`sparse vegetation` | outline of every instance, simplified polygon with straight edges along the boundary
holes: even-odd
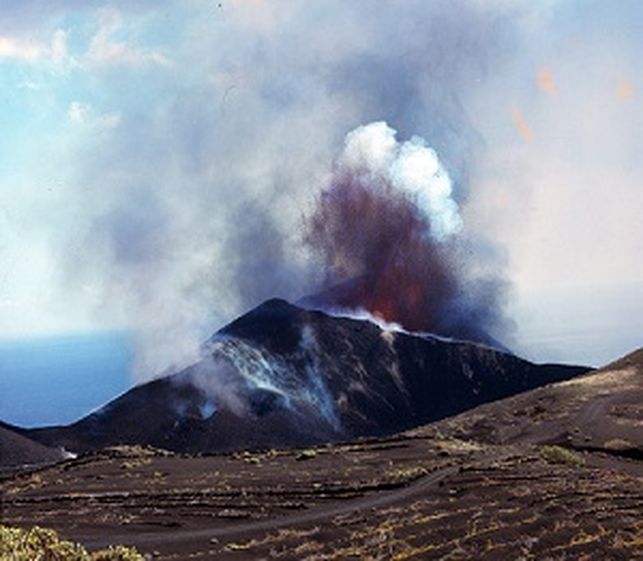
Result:
[[[150,463],[151,460],[147,458],[141,458],[139,459],[127,460],[121,463],[120,467],[124,470],[133,470],[143,466]]]
[[[389,478],[395,482],[408,482],[413,481],[428,474],[428,470],[421,466],[413,466],[411,467],[399,468],[391,471],[387,474]]]
[[[37,526],[28,530],[0,525],[0,561],[32,561],[36,560],[51,561],[144,561],[144,557],[134,549],[121,546],[110,547],[90,554],[82,545],[70,541],[62,540],[54,530],[43,528]]]
[[[578,467],[584,465],[584,459],[576,453],[560,446],[552,445],[554,446],[543,446],[540,451],[540,456],[546,461],[550,463],[563,464]]]
[[[160,457],[172,457],[174,454],[170,451],[145,445],[117,445],[104,448],[100,453],[109,455],[115,458],[134,459]]]
[[[18,480],[15,486],[9,487],[7,491],[8,494],[14,494],[27,491],[41,488],[44,484],[44,482],[41,475],[37,473],[33,473],[26,478],[22,480]]]
[[[635,447],[635,445],[627,440],[616,438],[604,442],[603,447],[607,450],[617,452],[627,450]]]
[[[271,457],[270,453],[254,453],[247,451],[240,452],[236,452],[232,454],[232,457],[238,460],[241,460],[248,464],[261,465],[262,459],[267,459]]]
[[[246,550],[250,548],[250,544],[239,543],[233,542],[231,542],[227,544],[226,543],[225,550],[230,551],[241,551]]]
[[[307,449],[303,450],[297,455],[295,459],[298,461],[306,460],[315,458],[318,454],[318,452],[314,449]]]

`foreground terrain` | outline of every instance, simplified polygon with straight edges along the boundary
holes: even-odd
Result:
[[[643,559],[643,355],[640,351],[602,370],[479,407],[468,412],[396,436],[296,450],[270,450],[207,456],[186,456],[144,447],[114,447],[41,469],[6,475],[0,482],[3,524],[26,527],[37,524],[57,529],[63,537],[81,541],[90,550],[117,543],[132,545],[154,559],[470,559]]]

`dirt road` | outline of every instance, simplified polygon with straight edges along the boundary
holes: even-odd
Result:
[[[200,539],[236,538],[262,531],[270,531],[295,525],[312,523],[361,510],[366,510],[405,501],[420,494],[428,488],[437,484],[459,471],[455,466],[435,471],[419,479],[407,486],[396,490],[376,492],[357,499],[349,499],[342,503],[324,506],[290,515],[268,520],[230,525],[218,528],[191,530],[174,529],[148,533],[140,532],[136,534],[110,535],[108,539],[97,538],[85,540],[85,545],[91,549],[105,547],[114,543],[127,543],[145,549],[166,543],[174,544]]]

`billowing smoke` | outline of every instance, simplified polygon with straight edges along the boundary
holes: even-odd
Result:
[[[504,259],[522,297],[534,290],[570,282],[571,271],[590,285],[640,281],[640,223],[641,127],[640,2],[589,2],[591,9],[577,10],[578,2],[513,0],[325,0],[125,1],[26,0],[2,3],[0,29],[8,121],[0,203],[0,332],[122,328],[132,334],[136,353],[134,376],[139,382],[198,359],[201,342],[233,318],[274,296],[294,300],[333,289],[326,305],[360,307],[401,320],[407,327],[455,332],[498,326]],[[382,119],[400,133],[396,143],[381,125],[383,163],[361,149],[340,155],[347,132]],[[507,248],[506,257],[480,238],[482,232]],[[549,325],[551,318],[534,306],[534,316]],[[418,138],[424,137],[439,159]]]
[[[250,9],[244,0],[213,10],[210,2],[181,14],[176,47],[163,52],[170,64],[147,63],[126,71],[114,64],[93,69],[99,84],[109,84],[102,113],[120,112],[118,124],[98,130],[75,122],[76,143],[65,152],[73,155],[73,175],[65,184],[64,208],[58,209],[72,226],[49,237],[60,257],[61,287],[97,308],[100,322],[122,325],[132,333],[136,349],[135,376],[139,382],[197,361],[201,343],[217,329],[270,297],[280,297],[295,301],[332,290],[343,295],[322,302],[333,307],[363,308],[410,328],[466,336],[465,328],[492,326],[497,308],[496,265],[464,220],[469,179],[482,143],[471,116],[472,100],[491,68],[501,67],[519,33],[520,14],[502,3],[491,7],[473,0],[450,2],[381,2],[374,11],[370,2],[262,2]],[[341,148],[348,131],[383,119],[407,141],[399,143],[384,123],[356,129]],[[471,267],[471,255],[484,256],[482,276]]]
[[[401,143],[396,138],[396,131],[382,120],[356,128],[346,135],[344,148],[337,157],[329,185],[319,194],[313,212],[305,218],[304,241],[312,261],[311,269],[323,278],[322,291],[304,298],[302,303],[328,310],[373,319],[384,326],[491,342],[490,332],[499,316],[499,297],[502,285],[493,279],[486,284],[487,298],[478,298],[484,291],[477,286],[464,251],[463,220],[455,198],[452,179],[434,150],[420,136]],[[332,363],[320,352],[312,326],[304,325],[299,335],[297,347],[288,357],[279,356],[258,344],[224,334],[216,334],[205,347],[204,359],[186,371],[189,379],[207,398],[205,415],[224,407],[240,417],[275,401],[305,419],[315,419],[333,430],[341,429],[333,402],[320,373],[332,369]],[[277,261],[265,265],[288,271],[290,265]],[[248,283],[261,283],[262,277],[260,267]],[[315,285],[302,284],[301,290],[312,290]]]
[[[330,184],[319,197],[318,204],[308,223],[308,242],[315,252],[319,252],[324,265],[327,289],[309,301],[326,308],[363,309],[388,322],[396,323],[409,330],[433,332],[444,335],[490,341],[488,330],[494,328],[500,316],[499,305],[503,284],[493,279],[475,280],[467,260],[466,241],[459,235],[464,224],[454,194],[453,182],[434,150],[421,137],[415,136],[404,142],[396,140],[396,131],[384,122],[376,122],[356,128],[346,136],[344,149],[337,161]]]
[[[199,389],[207,399],[201,411],[201,416],[206,418],[218,410],[224,408],[239,416],[245,416],[250,412],[247,399],[248,387],[232,363],[216,353],[205,357],[191,368],[187,376],[190,382]]]

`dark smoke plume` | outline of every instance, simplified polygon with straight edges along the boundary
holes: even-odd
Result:
[[[395,140],[395,131],[381,121],[360,127],[347,135],[345,150],[338,160],[330,185],[319,195],[317,207],[307,222],[307,242],[319,255],[326,271],[326,290],[309,301],[321,307],[367,311],[386,322],[397,323],[407,330],[431,332],[451,337],[493,342],[488,334],[499,321],[499,305],[503,284],[493,279],[471,279],[465,240],[460,235],[462,224],[458,206],[452,195],[452,181],[433,150],[419,136],[401,144]]]
[[[453,324],[492,326],[489,310],[497,310],[495,280],[485,285],[460,269],[471,243],[462,241],[465,230],[453,194],[423,200],[422,178],[410,181],[411,164],[437,165],[418,138],[401,147],[382,125],[379,132],[387,147],[381,156],[397,154],[386,168],[378,165],[376,149],[366,162],[345,152],[331,168],[347,131],[382,118],[398,129],[403,138],[422,133],[436,150],[462,196],[483,145],[472,115],[489,70],[496,72],[507,61],[522,30],[512,8],[488,7],[474,0],[379,2],[376,10],[368,1],[267,2],[246,11],[242,0],[215,22],[209,4],[200,10],[190,4],[183,44],[172,53],[174,67],[144,67],[149,87],[141,88],[139,74],[107,73],[102,78],[110,81],[108,106],[123,112],[118,126],[93,135],[72,155],[77,162],[63,211],[73,217],[73,228],[53,237],[61,253],[60,284],[96,309],[101,322],[122,326],[132,333],[135,350],[134,374],[139,382],[197,361],[204,341],[218,328],[273,296],[295,301],[350,280],[351,297],[330,299],[330,305],[368,308],[407,326],[456,334]],[[451,187],[428,169],[424,175],[436,186]],[[390,298],[404,280],[404,297]],[[359,198],[344,208],[335,199]],[[302,236],[302,215],[310,216]]]

